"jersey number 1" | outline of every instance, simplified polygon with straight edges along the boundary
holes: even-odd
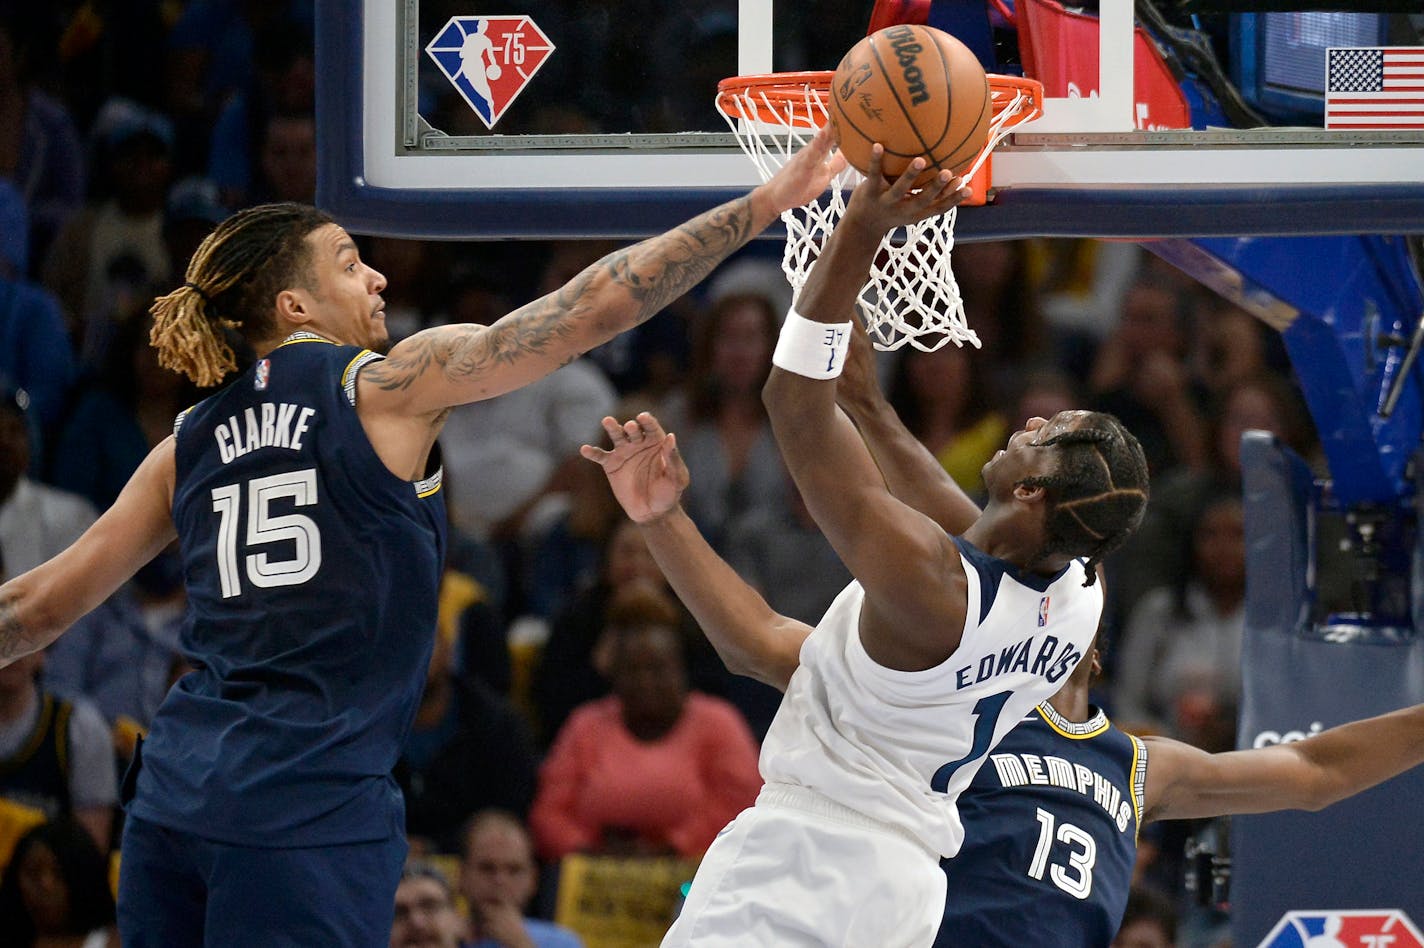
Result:
[[[246,577],[252,585],[264,588],[298,585],[306,582],[316,574],[321,564],[321,538],[317,523],[303,514],[272,515],[270,504],[278,498],[291,498],[295,507],[314,506],[317,502],[316,470],[307,469],[252,479],[247,482],[247,548],[285,541],[293,543],[294,553],[291,559],[272,561],[266,551],[249,553],[244,557]],[[240,579],[237,528],[242,500],[242,484],[233,484],[212,489],[213,509],[219,516],[217,555],[222,596],[226,599],[238,596],[242,590]]]
[[[964,757],[941,766],[932,777],[931,788],[937,792],[947,792],[952,775],[963,766],[984,756],[990,749],[995,728],[1005,703],[1011,695],[1012,691],[1005,691],[979,699],[973,709],[975,720],[971,747]]]

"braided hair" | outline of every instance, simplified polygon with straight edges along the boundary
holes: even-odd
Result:
[[[276,330],[271,304],[277,293],[297,283],[307,284],[310,250],[305,238],[314,230],[333,221],[326,213],[307,205],[293,203],[264,204],[245,209],[227,218],[198,246],[187,268],[183,285],[154,301],[150,311],[155,320],[149,337],[163,367],[182,373],[201,387],[214,385],[236,368],[236,359],[223,330],[239,330],[250,341],[266,338]]]
[[[1056,554],[1087,558],[1085,586],[1095,583],[1097,564],[1130,536],[1144,517],[1148,496],[1148,469],[1144,453],[1136,438],[1112,415],[1092,411],[1081,425],[1041,442],[1040,447],[1058,445],[1060,461],[1053,474],[1023,479],[1022,485],[1045,488],[1048,499],[1045,515],[1046,545],[1032,559],[1036,563]]]

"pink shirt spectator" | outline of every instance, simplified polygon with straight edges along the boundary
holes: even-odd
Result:
[[[544,762],[530,821],[541,857],[554,861],[574,851],[601,851],[606,831],[634,833],[649,849],[669,848],[682,857],[699,858],[725,824],[754,802],[762,782],[757,767],[758,750],[748,727],[734,706],[718,698],[691,692],[677,723],[659,740],[644,743],[633,736],[623,722],[620,698],[612,696],[587,703],[571,714]]]

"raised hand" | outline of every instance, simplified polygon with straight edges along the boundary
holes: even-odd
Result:
[[[602,424],[612,443],[612,450],[604,450],[592,445],[582,445],[579,454],[601,466],[618,501],[632,521],[645,524],[663,516],[676,507],[682,492],[691,480],[688,470],[677,450],[675,436],[664,431],[656,418],[648,412],[641,412],[634,419],[621,424],[611,417],[603,417]]]
[[[872,147],[871,163],[865,178],[852,194],[842,225],[849,222],[881,234],[946,212],[968,198],[971,192],[961,179],[944,169],[930,182],[918,190],[912,190],[915,181],[928,165],[923,157],[915,158],[902,175],[892,183],[887,181],[881,170],[884,153],[883,146],[877,144]]]
[[[827,189],[833,176],[846,166],[844,158],[839,152],[832,154],[833,136],[829,126],[825,126],[768,181],[757,189],[765,194],[777,213],[801,206],[817,198]]]

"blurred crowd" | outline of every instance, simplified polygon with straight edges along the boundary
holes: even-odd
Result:
[[[718,551],[783,614],[814,623],[849,577],[807,513],[780,460],[759,396],[790,292],[779,270],[779,245],[758,241],[661,315],[532,386],[454,411],[442,437],[453,531],[437,629],[411,629],[437,638],[425,693],[399,769],[414,852],[454,861],[454,879],[433,863],[413,862],[401,887],[394,940],[450,911],[452,938],[513,945],[502,933],[551,915],[556,866],[571,854],[657,855],[696,860],[725,822],[756,798],[758,744],[778,706],[775,691],[726,673],[578,445],[601,439],[600,417],[651,409],[675,433],[693,476],[685,506]],[[315,199],[313,15],[311,0],[135,0],[121,4],[60,0],[47,4],[0,3],[0,573],[14,576],[62,550],[112,502],[138,463],[203,391],[158,366],[147,343],[149,302],[182,280],[189,255],[212,226],[232,211],[261,201]],[[1027,418],[1077,406],[1112,411],[1141,439],[1153,470],[1152,503],[1142,532],[1107,562],[1106,670],[1095,697],[1125,729],[1172,735],[1212,751],[1233,747],[1245,584],[1239,444],[1243,430],[1266,429],[1318,464],[1313,432],[1277,337],[1263,325],[1134,245],[1067,239],[958,245],[953,264],[980,347],[883,355],[882,379],[905,423],[970,493],[980,490],[979,468]],[[167,550],[47,651],[0,672],[0,931],[56,936],[105,932],[113,916],[106,863],[119,841],[118,781],[136,740],[187,662],[177,646],[186,611],[177,550]],[[617,246],[599,242],[439,243],[361,237],[362,255],[388,278],[386,321],[393,338],[447,322],[487,322],[555,287]],[[1142,835],[1139,897],[1163,919],[1182,904],[1185,840],[1195,828],[1162,823]],[[572,934],[540,928],[547,945]]]

